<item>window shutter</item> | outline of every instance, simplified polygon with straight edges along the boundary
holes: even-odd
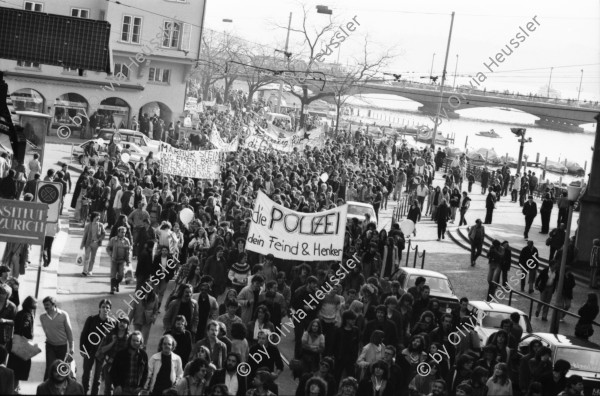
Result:
[[[180,43],[180,49],[182,50],[189,51],[191,46],[192,25],[187,23],[183,23],[183,30]]]

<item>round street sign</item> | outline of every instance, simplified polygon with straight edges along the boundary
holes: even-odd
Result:
[[[120,144],[122,140],[122,137],[120,133],[115,133],[113,136],[113,142],[116,144]]]
[[[59,200],[60,194],[59,190],[55,185],[47,184],[40,187],[38,193],[39,201],[46,204],[52,204]]]

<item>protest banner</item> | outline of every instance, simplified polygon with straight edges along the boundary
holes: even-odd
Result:
[[[214,145],[216,149],[225,152],[233,152],[237,151],[239,143],[238,139],[236,138],[230,143],[225,143],[222,139],[219,133],[215,124],[213,122],[213,126],[209,137],[210,143]]]
[[[302,141],[304,137],[303,133],[297,133],[290,137],[286,138],[278,138],[271,135],[271,134],[266,133],[264,134],[254,134],[245,139],[245,144],[246,148],[256,151],[263,149],[272,149],[283,152],[292,152],[294,148],[298,148],[298,150],[302,150],[303,145]]]
[[[169,145],[161,145],[161,156],[159,162],[161,172],[172,175],[195,178],[217,180],[220,176],[220,165],[221,151],[217,150],[195,151],[176,149]]]
[[[270,200],[263,192],[259,191],[252,214],[252,220],[246,241],[246,249],[265,255],[272,254],[278,258],[288,260],[313,261],[342,260],[347,212],[347,205],[316,213],[306,213],[293,211]]]

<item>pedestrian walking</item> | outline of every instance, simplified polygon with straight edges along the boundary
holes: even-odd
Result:
[[[481,193],[483,195],[485,194],[489,184],[490,174],[490,173],[487,167],[484,167],[484,168],[481,173],[480,177],[482,190]]]
[[[550,247],[549,260],[553,260],[558,250],[562,248],[564,244],[564,239],[566,236],[566,225],[562,222],[559,227],[554,229],[550,232],[549,236],[546,241],[546,245]]]
[[[521,251],[519,257],[519,266],[527,272],[528,277],[527,282],[529,286],[528,293],[531,294],[534,292],[534,286],[537,275],[537,271],[539,266],[538,249],[534,246],[534,242],[532,240],[528,240],[526,245]],[[525,291],[526,278],[524,276],[521,280],[521,292]]]
[[[460,219],[459,226],[466,225],[467,225],[467,220],[466,222],[465,215],[466,213],[470,207],[471,199],[468,195],[467,192],[463,192],[462,195],[462,199],[460,203]]]
[[[501,270],[502,284],[506,288],[508,284],[508,273],[510,270],[512,262],[512,251],[508,241],[503,241],[502,246],[504,250],[504,255],[502,259]]]
[[[540,292],[540,299],[543,303],[550,304],[553,295],[558,283],[559,275],[558,271],[560,264],[556,262],[552,261],[550,265],[542,270],[536,282],[535,286]],[[548,321],[547,316],[549,308],[549,305],[543,305],[539,302],[534,316],[539,317],[541,311],[542,313],[542,321]]]
[[[82,239],[80,249],[85,249],[85,256],[84,256],[82,276],[91,276],[96,258],[97,250],[101,245],[106,233],[103,226],[99,221],[101,215],[97,212],[93,212],[91,215],[91,221],[85,225]]]
[[[461,196],[461,194],[457,187],[452,190],[449,203],[450,205],[451,214],[450,219],[451,217],[451,223],[454,223],[456,216],[456,214],[460,206]]]
[[[534,201],[532,195],[530,195],[524,205],[521,213],[525,216],[525,223],[524,238],[528,240],[528,234],[534,219],[538,215],[537,205]]]
[[[504,256],[504,249],[501,244],[499,240],[494,240],[488,252],[489,263],[487,280],[488,284],[488,292],[486,296],[486,301],[491,301],[497,287],[496,285],[499,281],[501,271],[501,267]]]
[[[496,207],[496,196],[495,192],[491,191],[490,191],[486,199],[486,215],[485,219],[484,224],[492,224],[493,216],[493,212]]]
[[[557,226],[558,228],[561,224],[566,223],[568,216],[568,211],[569,205],[568,194],[565,190],[558,199],[557,201],[558,213],[557,222]]]
[[[586,340],[593,335],[594,331],[593,326],[593,322],[598,315],[599,311],[600,311],[598,303],[598,297],[596,293],[589,293],[587,296],[587,300],[585,304],[578,310],[578,314],[580,317],[575,327],[575,336]]]
[[[82,383],[85,395],[90,389],[90,376],[93,372],[91,391],[91,395],[98,395],[102,370],[104,362],[96,357],[97,350],[104,337],[103,329],[116,327],[116,321],[109,316],[112,305],[111,301],[107,299],[102,299],[99,303],[99,314],[87,317],[80,336],[80,354],[83,359],[83,366]]]
[[[554,203],[549,193],[545,193],[543,197],[542,203],[540,208],[541,222],[541,229],[540,234],[549,234],[549,225],[552,211]]]
[[[414,225],[413,235],[416,236],[417,224],[420,221],[421,217],[421,209],[417,200],[414,200],[409,210],[407,215],[407,219],[413,221]]]
[[[485,228],[482,224],[481,219],[477,219],[475,226],[471,227],[469,234],[468,234],[471,246],[471,266],[475,266],[477,258],[482,254],[483,243],[485,236]]]
[[[71,360],[67,358],[74,356],[74,339],[69,314],[57,307],[57,301],[55,297],[49,296],[43,299],[45,313],[40,316],[40,321],[44,332],[46,336],[46,356],[46,368],[44,374],[44,381],[49,378],[52,366],[55,360]]]
[[[123,226],[118,228],[118,234],[109,241],[107,248],[107,252],[111,259],[111,264],[110,277],[111,285],[110,294],[114,294],[115,292],[119,292],[119,285],[124,276],[124,266],[130,266],[132,246],[130,241],[126,236],[127,228]]]
[[[437,211],[436,221],[437,225],[437,234],[438,236],[437,240],[445,239],[445,235],[447,226],[447,223],[450,218],[450,209],[445,200],[446,199],[442,199],[441,203],[438,208]]]

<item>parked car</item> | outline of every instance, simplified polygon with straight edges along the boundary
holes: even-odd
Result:
[[[520,318],[519,325],[523,328],[524,334],[532,333],[532,328],[529,317],[523,312],[513,307],[507,305],[483,301],[469,301],[468,308],[477,320],[475,330],[479,336],[481,345],[486,345],[488,339],[492,334],[501,329],[501,322],[505,319],[510,319],[510,315],[514,312],[520,313]]]
[[[357,218],[362,224],[365,218],[365,214],[370,214],[370,221],[377,226],[378,224],[377,217],[374,209],[371,204],[353,201],[347,201],[348,206],[347,217],[349,223],[353,218]]]
[[[84,160],[83,160],[86,147],[93,142],[99,143],[98,152],[99,150],[99,163],[102,164],[104,160],[104,155],[107,153],[108,141],[101,138],[97,139],[92,139],[74,147],[72,154],[75,159],[82,165],[84,165]],[[135,143],[126,141],[119,144],[121,151],[126,150],[130,153],[130,162],[137,163],[146,159],[148,153]],[[160,151],[153,154],[155,159],[160,159]]]
[[[563,359],[569,362],[571,366],[567,376],[578,375],[582,377],[584,381],[584,396],[596,396],[600,395],[600,345],[595,343],[577,338],[573,336],[567,336],[559,334],[543,333],[531,333],[523,337],[519,346],[519,352],[524,356],[528,351],[529,344],[535,339],[540,340],[542,344],[552,350],[552,361],[553,365],[558,359]]]
[[[136,144],[142,148],[147,154],[152,151],[154,154],[158,153],[160,144],[163,143],[157,140],[153,140],[141,132],[133,130],[125,129],[120,129],[119,133],[122,139],[122,143],[128,142]],[[113,135],[114,135],[115,131],[114,129],[104,128],[99,131],[96,138],[101,138],[107,142],[110,142]]]
[[[426,284],[430,289],[430,298],[436,298],[440,303],[440,310],[446,313],[451,313],[454,308],[458,307],[459,303],[459,298],[455,295],[453,287],[447,276],[435,271],[406,267],[400,267],[398,271],[394,274],[393,279],[398,280],[400,284],[400,288],[406,292],[411,287],[415,285],[415,281],[420,275],[426,279]]]

